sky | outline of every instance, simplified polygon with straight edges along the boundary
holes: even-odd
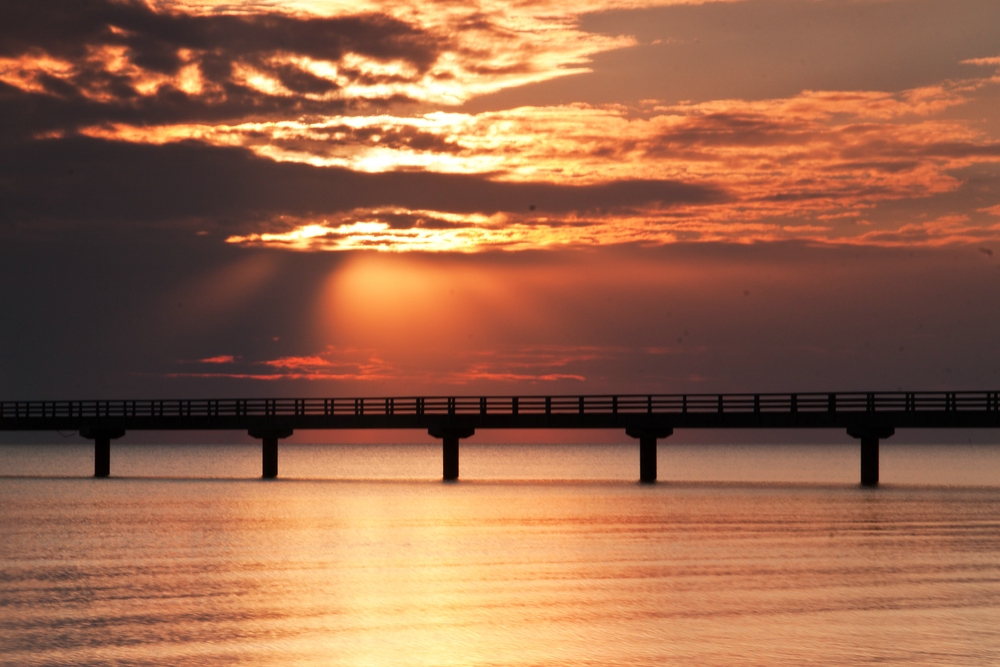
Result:
[[[1000,6],[995,0],[678,0],[212,1],[6,0],[0,39],[0,400],[42,399],[998,389],[1000,385]]]

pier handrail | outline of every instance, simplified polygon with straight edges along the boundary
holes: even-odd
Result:
[[[0,401],[0,419],[160,417],[241,417],[367,415],[478,415],[559,414],[601,415],[674,414],[857,413],[1000,412],[1000,391],[941,391],[896,392],[665,394],[466,396],[426,396],[379,397],[195,399]]]
[[[0,430],[78,430],[81,436],[94,441],[95,478],[110,475],[110,442],[133,430],[246,430],[247,434],[262,441],[262,478],[271,479],[278,475],[278,441],[301,429],[426,429],[429,436],[443,440],[442,480],[457,480],[459,440],[473,436],[477,429],[559,428],[624,429],[627,436],[640,440],[640,482],[656,481],[656,440],[668,437],[678,428],[840,428],[861,443],[861,485],[874,487],[879,481],[878,442],[893,435],[898,428],[1000,428],[1000,391],[899,391],[891,392],[665,394],[422,396],[385,397],[161,399],[133,400],[0,401]]]

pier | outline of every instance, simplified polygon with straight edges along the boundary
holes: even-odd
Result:
[[[675,429],[839,429],[860,443],[860,484],[877,487],[879,479],[879,442],[892,436],[897,428],[1000,428],[1000,391],[967,391],[959,392],[860,392],[820,393],[498,396],[133,400],[49,401],[0,401],[0,431],[75,431],[94,442],[95,477],[110,475],[111,442],[129,431],[178,430],[243,430],[262,442],[262,478],[278,477],[278,442],[300,429],[422,429],[442,442],[442,479],[451,481],[459,478],[459,443],[481,429],[620,429],[639,442],[639,481],[652,484],[657,478],[656,441],[670,437]]]

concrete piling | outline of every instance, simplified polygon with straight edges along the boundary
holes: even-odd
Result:
[[[274,437],[266,437],[262,439],[262,478],[267,479],[273,479],[278,477],[278,438]]]
[[[475,432],[475,428],[451,427],[433,427],[428,430],[429,436],[443,440],[443,456],[442,477],[443,481],[456,481],[459,476],[459,439],[471,437]]]
[[[95,437],[94,444],[94,456],[95,468],[94,477],[99,478],[109,477],[110,473],[110,438],[103,436]]]
[[[125,433],[124,429],[112,428],[96,428],[86,427],[79,430],[80,435],[85,438],[94,440],[94,478],[106,478],[110,476],[110,440],[123,437]]]
[[[852,428],[848,429],[848,435],[860,440],[860,485],[867,487],[876,487],[879,483],[879,440],[893,436],[895,431],[894,427],[878,426],[864,426],[866,427]]]
[[[251,427],[248,432],[251,437],[262,440],[262,479],[275,479],[278,475],[278,439],[290,437],[293,432],[293,428],[272,426]]]
[[[643,483],[655,483],[657,479],[657,440],[671,436],[674,429],[667,427],[646,427],[640,426],[626,428],[626,434],[639,440],[639,447],[640,471],[639,480]]]

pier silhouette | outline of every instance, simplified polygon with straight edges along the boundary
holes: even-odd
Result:
[[[638,440],[640,459],[639,481],[654,483],[657,477],[656,441],[669,437],[675,429],[842,429],[860,442],[860,483],[876,487],[879,481],[879,442],[893,435],[897,428],[1000,428],[1000,391],[965,391],[957,392],[862,392],[816,393],[500,396],[131,400],[51,401],[0,401],[0,431],[78,431],[82,437],[94,440],[96,478],[110,475],[110,442],[133,430],[244,430],[262,442],[262,478],[278,477],[278,442],[299,429],[426,429],[430,436],[442,440],[443,480],[459,478],[459,441],[474,435],[476,429],[623,429],[627,435]]]

